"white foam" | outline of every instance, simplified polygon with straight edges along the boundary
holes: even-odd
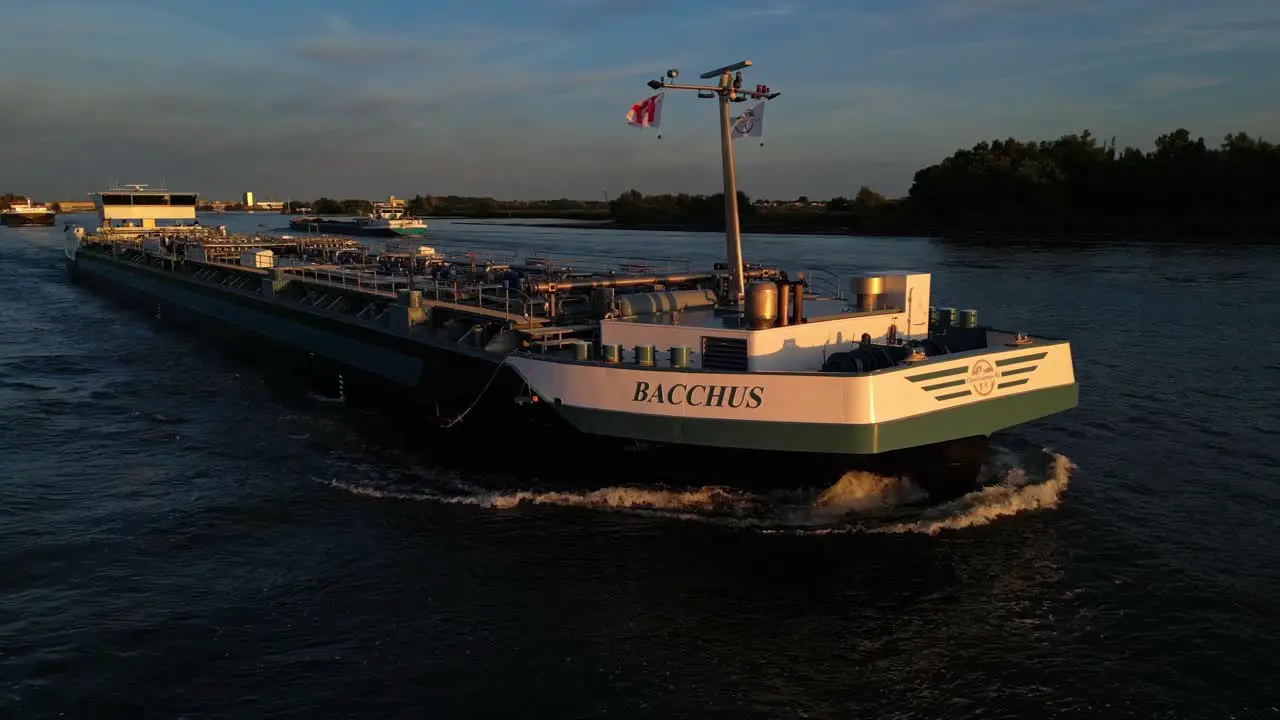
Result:
[[[993,461],[984,471],[984,481],[978,489],[948,503],[914,510],[910,505],[924,500],[927,494],[908,479],[858,472],[847,473],[838,482],[822,491],[782,491],[758,495],[720,486],[681,489],[627,486],[613,486],[588,491],[492,490],[454,484],[448,491],[425,487],[420,475],[392,472],[388,481],[386,470],[367,466],[344,469],[343,476],[367,478],[352,482],[321,478],[322,483],[363,497],[469,505],[501,511],[523,506],[544,505],[626,513],[752,529],[772,534],[895,533],[930,534],[984,525],[1006,516],[1057,507],[1066,491],[1074,464],[1064,456],[1045,449],[1041,458],[1046,466],[1039,471],[1027,469],[1013,453],[998,448]]]
[[[1046,477],[1033,482],[1022,468],[1011,468],[1007,479],[1002,482],[984,486],[951,502],[925,509],[918,519],[898,522],[874,528],[828,528],[816,531],[822,533],[845,532],[852,530],[880,533],[918,533],[934,535],[944,530],[954,530],[985,525],[1000,518],[1020,513],[1056,508],[1060,503],[1069,483],[1071,471],[1076,467],[1067,457],[1056,453],[1050,453],[1050,465]]]

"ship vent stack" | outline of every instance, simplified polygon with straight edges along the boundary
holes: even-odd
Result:
[[[805,284],[803,273],[797,273],[797,279],[792,281],[792,303],[793,309],[792,324],[800,325],[804,323],[804,308],[803,308],[805,289]]]
[[[869,312],[882,309],[882,300],[885,290],[885,277],[877,275],[869,275],[852,279],[851,289],[856,298],[856,307],[859,312]]]
[[[748,284],[745,313],[749,327],[754,330],[764,329],[773,327],[777,319],[778,313],[778,292],[777,287],[773,282],[761,281]]]
[[[790,284],[783,278],[776,279],[777,295],[777,321],[779,326],[786,326],[790,324]]]
[[[595,319],[605,319],[611,312],[615,310],[615,304],[616,290],[611,287],[594,287],[591,292],[591,302],[592,314]]]

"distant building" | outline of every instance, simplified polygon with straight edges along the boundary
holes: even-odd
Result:
[[[254,195],[252,191],[245,191],[242,197],[242,201],[243,205],[247,208],[254,206]]]
[[[260,201],[252,206],[253,209],[276,210],[284,209],[284,202],[280,201]]]
[[[52,204],[56,212],[67,213],[94,212],[95,206],[92,201],[58,201]]]

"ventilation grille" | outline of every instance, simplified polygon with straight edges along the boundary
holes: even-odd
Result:
[[[703,336],[702,341],[702,357],[701,368],[707,370],[736,371],[746,372],[748,367],[747,354],[747,344],[745,339]]]

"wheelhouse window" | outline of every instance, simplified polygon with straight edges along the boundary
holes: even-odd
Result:
[[[130,206],[170,206],[193,207],[198,205],[198,195],[193,193],[163,194],[137,194],[105,193],[101,196],[103,205]]]

